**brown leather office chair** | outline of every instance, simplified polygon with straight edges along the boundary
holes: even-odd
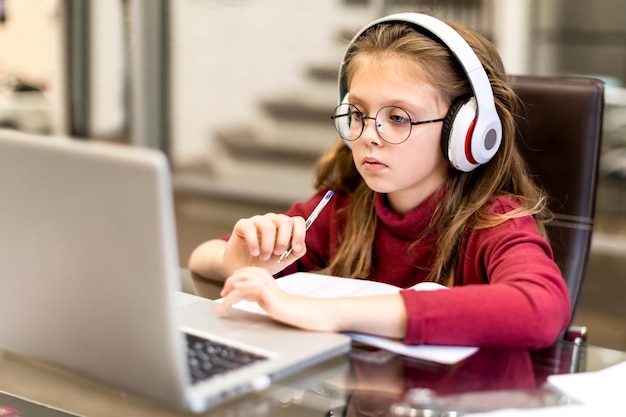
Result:
[[[582,288],[588,259],[593,228],[598,168],[601,146],[604,103],[604,86],[602,81],[583,77],[553,77],[513,76],[510,83],[526,106],[519,121],[519,147],[536,178],[550,196],[549,206],[555,216],[547,228],[556,261],[568,285],[571,299],[571,320],[575,314]],[[572,327],[570,321],[570,328],[563,336],[569,340],[585,341],[586,327]]]

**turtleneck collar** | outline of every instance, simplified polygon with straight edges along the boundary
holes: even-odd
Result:
[[[428,225],[435,210],[445,194],[447,187],[445,184],[432,194],[424,201],[416,207],[408,212],[403,214],[398,214],[393,211],[390,206],[386,194],[375,193],[374,207],[378,216],[380,223],[393,234],[406,239],[415,239],[421,236],[423,232]]]

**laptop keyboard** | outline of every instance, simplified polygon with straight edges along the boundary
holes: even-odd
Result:
[[[188,363],[193,384],[240,368],[267,359],[266,357],[213,341],[202,338],[186,333]]]

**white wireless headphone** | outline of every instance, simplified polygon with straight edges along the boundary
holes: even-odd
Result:
[[[339,103],[347,102],[348,90],[345,69],[354,42],[364,33],[379,24],[389,22],[405,22],[414,25],[418,30],[425,31],[449,49],[459,62],[467,77],[473,92],[473,96],[462,97],[453,102],[444,121],[441,140],[442,152],[451,165],[459,171],[468,172],[489,161],[495,154],[500,146],[502,137],[502,125],[496,110],[491,84],[480,61],[470,46],[455,30],[445,23],[431,16],[418,13],[399,13],[380,18],[363,28],[354,36],[347,49],[339,71]]]

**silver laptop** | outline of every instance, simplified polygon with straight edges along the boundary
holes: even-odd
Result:
[[[198,412],[246,392],[266,388],[273,380],[349,351],[350,339],[342,334],[306,332],[278,324],[265,317],[235,310],[224,317],[217,317],[214,311],[217,302],[180,292],[180,275],[170,175],[167,160],[159,151],[127,146],[34,135],[0,129],[0,347],[21,354],[61,366],[125,390],[154,398],[174,406]],[[235,357],[236,365],[226,360],[208,364],[195,349],[222,349],[222,356]],[[189,360],[205,364],[200,371],[190,365]],[[207,346],[206,338],[227,347]]]

